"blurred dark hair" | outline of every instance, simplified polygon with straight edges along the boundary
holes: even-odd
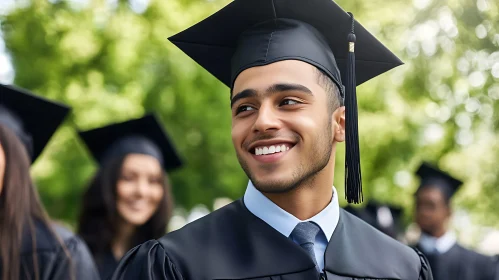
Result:
[[[344,105],[344,99],[341,95],[340,91],[338,87],[328,75],[322,70],[316,67],[315,68],[317,77],[317,81],[319,85],[326,91],[328,99],[328,108],[330,115],[339,107]]]
[[[453,191],[451,186],[444,180],[438,179],[430,179],[422,182],[414,194],[415,197],[418,198],[417,197],[421,191],[428,189],[435,189],[439,191],[442,195],[444,202],[445,206],[450,207],[451,207],[451,199],[454,194],[454,191]]]
[[[110,159],[104,162],[90,182],[89,186],[83,197],[82,208],[78,225],[78,233],[87,244],[97,261],[105,254],[111,250],[112,241],[116,237],[118,222],[121,219],[117,210],[117,184],[122,172],[122,168],[126,155],[124,156]],[[173,202],[167,175],[163,172],[163,179],[164,195],[156,211],[150,219],[143,225],[139,227],[130,243],[130,249],[137,245],[149,240],[158,238],[165,234],[167,225],[170,218],[173,207]]]
[[[33,246],[33,264],[35,279],[39,279],[39,268],[38,259],[36,253],[36,231],[35,224],[41,223],[48,228],[50,233],[66,252],[66,248],[53,231],[50,225],[48,216],[45,211],[41,203],[32,181],[30,173],[31,162],[25,147],[17,137],[14,132],[0,124],[0,143],[5,155],[5,169],[3,181],[3,188],[0,194],[0,243],[1,279],[6,280],[16,280],[20,278],[21,260],[21,250],[23,238],[31,238]]]

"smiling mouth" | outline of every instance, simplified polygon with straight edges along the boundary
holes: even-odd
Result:
[[[144,209],[147,209],[148,205],[148,203],[143,201],[134,201],[132,202],[128,202],[128,205],[131,209],[136,211],[140,211]]]
[[[281,153],[289,150],[293,148],[295,146],[294,145],[287,143],[282,143],[273,145],[265,146],[258,146],[249,151],[253,154],[257,156],[269,155],[272,154]]]

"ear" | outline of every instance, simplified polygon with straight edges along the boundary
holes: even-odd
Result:
[[[332,119],[332,131],[333,135],[332,136],[335,142],[344,142],[345,140],[345,106],[341,106],[336,109],[333,113],[331,117]]]

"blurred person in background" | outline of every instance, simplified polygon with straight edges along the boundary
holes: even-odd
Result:
[[[401,223],[402,208],[397,206],[380,203],[376,201],[369,201],[367,205],[363,208],[353,207],[349,205],[344,208],[347,211],[358,217],[372,226],[378,230],[386,234],[391,237],[400,241],[400,237],[403,231]]]
[[[148,115],[142,118],[114,124],[79,133],[86,145],[100,165],[99,169],[91,181],[83,199],[81,214],[79,221],[78,232],[87,243],[93,255],[102,279],[106,279],[111,276],[122,256],[129,250],[142,242],[162,236],[166,231],[173,207],[173,202],[167,175],[165,171],[170,171],[181,166],[181,161],[167,135],[154,115]]]
[[[43,99],[17,87],[0,85],[0,268],[0,279],[5,280],[32,279],[42,280],[93,279],[100,279],[89,251],[85,244],[68,230],[51,222],[39,198],[30,174],[30,166],[36,159],[70,110],[68,107]]]
[[[429,261],[435,280],[493,280],[496,275],[495,266],[492,258],[475,252],[465,248],[458,244],[455,234],[449,229],[449,223],[452,215],[451,200],[454,195],[462,184],[462,182],[428,163],[423,162],[417,171],[417,175],[422,179],[419,187],[415,194],[416,206],[415,219],[422,232],[420,239],[416,246],[420,250],[426,255]]]

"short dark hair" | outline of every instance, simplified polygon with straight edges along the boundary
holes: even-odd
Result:
[[[328,75],[318,68],[314,68],[316,69],[317,79],[318,84],[325,90],[328,96],[328,109],[329,109],[331,113],[338,108],[338,107],[343,106],[343,98],[338,87]]]

